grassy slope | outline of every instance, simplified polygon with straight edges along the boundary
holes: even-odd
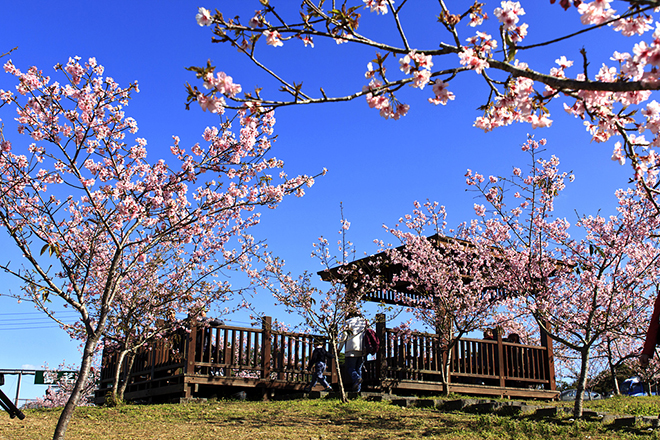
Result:
[[[484,439],[517,438],[521,439],[622,438],[660,439],[659,433],[636,430],[616,431],[605,428],[595,422],[573,421],[567,418],[552,421],[538,420],[528,416],[504,417],[458,413],[444,413],[440,411],[397,407],[393,405],[359,400],[343,405],[334,400],[301,400],[297,401],[262,402],[216,401],[184,405],[123,406],[115,408],[78,408],[66,437],[73,440],[98,439],[180,440],[185,439],[284,439],[288,440],[311,439]],[[0,413],[0,440],[19,439],[46,439],[51,438],[60,410],[28,410],[24,422]],[[643,415],[657,415],[660,410],[660,398],[631,398],[587,403],[601,411]]]

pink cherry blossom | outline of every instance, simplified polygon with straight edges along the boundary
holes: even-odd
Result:
[[[446,105],[449,100],[455,100],[455,95],[451,92],[447,90],[447,84],[440,80],[436,80],[433,85],[433,92],[435,96],[434,98],[429,98],[429,102],[435,104],[435,105],[439,104]]]
[[[210,13],[210,11],[202,7],[200,7],[196,16],[196,21],[199,26],[209,26],[213,24],[213,19]]]
[[[629,17],[624,20],[620,20],[616,21],[613,25],[613,29],[622,33],[622,35],[629,37],[636,34],[641,36],[648,31],[652,29],[653,19],[650,17],[639,16],[641,17]]]
[[[303,42],[305,47],[310,46],[311,46],[313,49],[314,45],[313,41],[311,37],[307,35],[300,37]]]
[[[555,60],[555,63],[559,65],[562,68],[560,69],[565,69],[570,67],[573,65],[573,61],[571,60],[567,60],[565,56],[562,55],[560,58]]]
[[[458,54],[460,60],[460,64],[474,70],[479,74],[483,72],[483,70],[490,67],[487,60],[481,58],[475,54],[474,50],[470,48],[467,48]]]
[[[366,7],[370,8],[370,12],[375,12],[378,14],[383,14],[383,15],[387,14],[388,8],[386,0],[363,0]],[[395,1],[390,2],[393,4]]]
[[[581,16],[581,20],[583,24],[600,24],[612,18],[616,11],[610,7],[611,0],[596,0],[589,3],[582,2],[578,7],[578,11]]]
[[[612,158],[613,161],[617,161],[622,165],[626,164],[625,163],[626,159],[625,155],[622,150],[622,146],[620,142],[616,142]]]
[[[411,65],[412,59],[410,55],[408,54],[399,60],[400,66],[400,70],[407,74],[409,74],[411,70],[411,68],[415,65]],[[371,63],[368,64],[371,65]]]
[[[507,1],[501,1],[501,7],[495,9],[494,14],[498,19],[503,24],[505,29],[510,30],[514,29],[519,20],[519,16],[526,14],[519,2]]]
[[[530,121],[532,125],[532,128],[536,128],[549,127],[552,125],[552,120],[549,119],[545,113],[543,113],[539,115],[538,114],[534,114],[530,115]]]
[[[274,30],[273,31],[267,30],[263,32],[263,34],[267,39],[267,44],[272,46],[275,47],[283,46],[283,43],[280,38],[281,37],[279,32]]]
[[[429,70],[423,69],[421,70],[417,70],[413,75],[414,80],[412,85],[413,87],[422,89],[429,83],[430,79],[431,71]]]
[[[373,79],[376,72],[373,69],[373,65],[370,61],[367,65],[367,71],[365,74],[365,78],[368,79]]]
[[[469,22],[469,26],[474,27],[479,26],[479,25],[483,24],[484,19],[488,18],[487,14],[479,14],[472,12],[469,15],[470,20]]]
[[[263,11],[259,10],[257,10],[256,12],[255,10],[255,14],[249,21],[249,26],[254,29],[254,28],[263,27],[267,25],[267,23],[263,14]]]
[[[227,75],[223,72],[219,72],[214,78],[211,73],[206,76],[206,81],[204,85],[208,89],[214,89],[220,93],[230,97],[233,97],[239,93],[240,93],[242,89],[240,85],[233,83],[233,78]]]

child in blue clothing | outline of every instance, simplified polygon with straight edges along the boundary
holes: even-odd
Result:
[[[310,392],[317,382],[324,386],[325,391],[332,391],[331,387],[326,380],[324,374],[327,363],[334,357],[325,350],[323,342],[317,341],[308,365],[308,370],[313,371],[312,379],[309,385],[307,386],[306,391]]]

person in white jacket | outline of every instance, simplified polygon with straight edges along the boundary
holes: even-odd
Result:
[[[345,367],[352,380],[352,390],[360,393],[362,380],[362,368],[364,360],[363,343],[364,332],[366,327],[366,320],[362,317],[358,315],[354,315],[346,320],[346,326],[342,338],[345,345]]]

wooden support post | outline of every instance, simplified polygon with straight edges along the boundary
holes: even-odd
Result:
[[[382,391],[383,383],[387,376],[387,349],[386,318],[386,314],[376,314],[376,333],[380,342],[379,348],[376,357],[376,376],[377,382],[376,387]]]
[[[151,359],[150,364],[150,368],[149,381],[146,388],[152,388],[156,386],[155,381],[155,368],[157,360],[157,354],[160,350],[159,346],[152,348],[149,354],[149,358]],[[127,370],[124,376],[124,380],[128,383],[130,379],[131,375],[131,371]],[[126,359],[126,364],[128,370],[128,361]]]
[[[262,366],[261,364],[262,372],[262,379],[270,379],[271,363],[271,352],[272,348],[271,343],[272,318],[268,316],[264,316],[262,322]]]
[[[547,379],[549,381],[545,386],[546,389],[552,390],[556,390],[556,384],[554,362],[553,342],[546,332],[543,327],[546,327],[550,324],[544,321],[543,326],[540,326],[540,338],[541,344],[546,350],[546,356],[544,356],[544,360],[546,361],[546,365],[543,366],[545,371],[548,375]]]
[[[195,371],[195,355],[197,331],[197,322],[193,319],[189,319],[190,325],[190,331],[187,337],[187,344],[185,352],[185,375],[194,375]],[[192,384],[188,383],[187,378],[184,377],[184,398],[192,398],[193,392]]]
[[[271,359],[272,345],[271,340],[272,322],[272,318],[268,316],[264,316],[262,320],[262,329],[261,338],[262,336],[261,345],[261,360],[262,380],[266,380],[270,379],[271,365]],[[269,390],[267,386],[262,389],[262,400],[265,401],[269,400]]]
[[[186,356],[186,374],[193,375],[195,367],[195,358],[196,342],[197,334],[198,330],[196,321],[191,320],[190,327],[190,333],[188,334]]]
[[[504,353],[502,337],[502,333],[500,329],[495,329],[497,341],[498,364],[499,370],[499,386],[503,388],[505,387],[505,378],[506,374],[505,370]]]
[[[225,329],[224,336],[223,352],[224,364],[228,365],[226,375],[229,376],[229,372],[235,364],[234,354],[235,352],[236,342],[235,344],[236,333],[235,329]]]

